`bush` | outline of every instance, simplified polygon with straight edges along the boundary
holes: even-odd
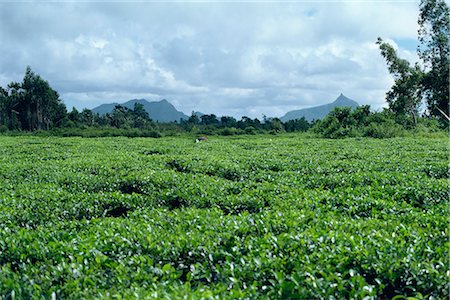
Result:
[[[403,131],[402,126],[399,125],[392,122],[393,123],[386,123],[382,124],[372,123],[367,126],[364,130],[363,136],[367,137],[380,138],[390,138],[403,135]]]
[[[48,131],[37,131],[33,133],[33,135],[42,136],[51,136],[74,137],[76,136],[81,137],[91,138],[96,137],[111,137],[124,136],[133,138],[134,137],[144,137],[159,138],[163,136],[159,131],[133,128],[134,129],[121,129],[109,127],[86,127],[82,126],[77,128],[61,128],[55,129]]]
[[[257,132],[256,128],[252,126],[249,126],[244,129],[244,130],[246,134],[255,135]]]
[[[238,132],[236,128],[234,127],[228,127],[224,129],[219,132],[219,135],[228,136],[234,135],[238,134]]]
[[[332,111],[322,120],[315,123],[313,127],[312,131],[324,137],[333,139],[349,137],[361,137],[361,136],[377,138],[391,138],[397,136],[404,136],[405,132],[404,126],[399,125],[396,121],[398,121],[395,115],[388,111],[371,113],[369,106],[362,106],[352,111],[348,108],[337,107]]]

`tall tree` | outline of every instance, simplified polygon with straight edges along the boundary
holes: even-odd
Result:
[[[399,116],[404,115],[409,115],[412,117],[414,124],[416,124],[418,109],[422,101],[421,86],[423,75],[424,74],[417,63],[413,68],[407,60],[399,58],[394,48],[390,44],[385,42],[379,37],[377,43],[378,44],[382,55],[385,59],[387,63],[389,72],[393,75],[395,81],[394,84],[386,94],[386,99],[389,105],[390,110]]]
[[[152,121],[149,116],[148,112],[145,109],[144,105],[140,103],[136,103],[135,102],[133,111],[129,111],[132,115],[133,123],[133,127],[138,128],[143,128],[147,126],[151,125]]]
[[[26,130],[33,130],[48,129],[54,126],[58,126],[66,116],[66,108],[59,97],[59,94],[49,86],[49,83],[33,72],[29,66],[28,66],[22,83],[13,82],[8,85],[9,92],[7,113],[10,115],[10,119],[17,118],[20,123],[21,129]]]
[[[7,91],[0,86],[0,125],[2,125],[6,126],[8,117],[7,114],[7,102],[8,96]]]
[[[17,82],[11,82],[7,87],[7,97],[6,97],[3,109],[4,109],[4,114],[6,118],[6,124],[10,130],[19,130],[23,127],[19,118],[20,113],[21,109],[21,103],[24,96],[24,92],[21,87],[21,84]]]
[[[393,47],[379,38],[377,42],[380,48],[382,56],[386,59],[390,73],[394,76],[395,81],[394,85],[387,94],[387,100],[389,104],[389,108],[398,115],[406,114],[410,114],[416,123],[416,117],[418,108],[424,98],[426,101],[428,111],[431,116],[450,121],[449,114],[449,41],[449,9],[444,0],[421,0],[420,7],[420,12],[418,21],[419,27],[418,35],[419,41],[418,54],[423,63],[424,69],[422,70],[417,63],[414,67],[411,67],[408,61],[399,58]]]
[[[73,122],[75,126],[80,120],[80,114],[78,110],[74,107],[73,107],[71,112],[69,112],[67,116],[69,120]]]
[[[135,102],[133,111],[136,117],[139,117],[145,120],[150,120],[149,114],[148,113],[145,109],[144,105],[140,103],[136,103]]]
[[[420,12],[418,21],[419,27],[418,35],[419,41],[418,54],[423,62],[427,72],[423,81],[423,89],[429,112],[433,116],[445,118],[444,114],[449,115],[449,50],[449,8],[444,0],[421,0],[420,7]]]
[[[111,120],[111,125],[118,128],[128,128],[132,127],[131,125],[132,121],[132,117],[131,110],[126,107],[120,105],[116,105],[111,114],[112,122]]]
[[[192,110],[191,116],[189,118],[187,122],[191,124],[198,124],[200,123],[200,119],[198,115],[193,111]]]
[[[80,114],[80,120],[83,125],[92,126],[93,126],[95,122],[95,118],[94,114],[91,109],[84,108]]]

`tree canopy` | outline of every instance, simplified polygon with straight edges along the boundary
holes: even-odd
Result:
[[[419,26],[418,36],[419,40],[418,54],[422,61],[427,71],[423,79],[423,91],[430,115],[442,118],[444,112],[448,118],[449,104],[449,56],[450,52],[449,47],[449,8],[444,0],[422,0],[420,4],[420,13],[418,22]]]
[[[0,99],[0,121],[11,129],[19,129],[32,131],[35,130],[48,129],[59,125],[66,116],[67,111],[59,96],[58,92],[52,89],[47,81],[43,80],[40,76],[34,73],[29,66],[26,69],[25,75],[21,83],[15,82],[10,83],[6,90],[2,89]]]
[[[410,115],[413,119],[415,125],[419,106],[422,102],[426,103],[428,115],[443,120],[450,121],[448,117],[449,105],[449,9],[444,0],[422,0],[419,7],[420,11],[418,22],[419,27],[418,36],[419,45],[417,50],[422,66],[417,62],[413,68],[407,60],[399,58],[395,50],[391,45],[379,38],[377,42],[381,52],[387,63],[389,72],[392,74],[395,80],[394,84],[386,95],[386,99],[389,105],[391,111],[398,115]]]

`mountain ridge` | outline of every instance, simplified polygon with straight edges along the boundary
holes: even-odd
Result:
[[[289,111],[279,119],[284,122],[291,120],[299,119],[303,117],[309,122],[316,120],[322,119],[332,110],[336,107],[350,107],[353,109],[359,106],[357,102],[345,96],[341,93],[338,98],[336,98],[333,102],[322,105],[301,109]]]
[[[159,122],[169,122],[180,121],[180,119],[188,120],[188,116],[182,112],[177,110],[170,102],[165,99],[158,101],[149,101],[145,99],[134,99],[121,103],[116,102],[107,104],[102,104],[92,109],[93,112],[102,115],[112,112],[115,106],[119,105],[133,110],[135,103],[142,104],[152,120]]]
[[[112,112],[117,105],[123,106],[129,109],[133,109],[135,104],[139,103],[143,105],[145,110],[149,113],[149,117],[153,120],[159,122],[178,122],[181,120],[188,120],[189,116],[180,111],[177,110],[168,100],[164,99],[157,101],[149,101],[145,99],[133,99],[122,103],[115,102],[106,104],[102,104],[92,109],[93,112],[102,115]],[[341,93],[333,102],[317,106],[296,110],[289,111],[279,119],[283,122],[291,120],[299,119],[303,117],[309,122],[316,120],[322,119],[332,110],[336,107],[350,107],[353,109],[359,106],[357,102],[345,96]],[[195,110],[194,114],[200,118],[205,114]]]

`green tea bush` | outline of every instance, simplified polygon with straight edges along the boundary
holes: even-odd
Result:
[[[449,233],[448,222],[449,208],[448,151],[446,138],[409,137],[384,139],[354,138],[331,140],[296,134],[277,135],[213,136],[206,142],[194,143],[191,137],[165,137],[160,139],[112,137],[86,139],[79,137],[0,136],[0,299],[56,298],[122,298],[305,299],[379,299],[406,298],[445,299],[449,297]]]

